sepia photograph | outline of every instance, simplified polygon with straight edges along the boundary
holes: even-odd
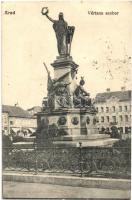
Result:
[[[84,199],[88,200],[95,199],[131,199],[131,80],[132,50],[132,2],[130,1],[68,1],[50,1],[5,1],[1,2],[2,36],[1,41],[2,73],[1,77],[2,81],[2,123],[1,127],[2,141],[2,199]]]

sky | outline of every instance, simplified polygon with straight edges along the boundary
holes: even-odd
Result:
[[[58,55],[56,37],[51,23],[45,16],[41,15],[41,11],[42,7],[49,7],[49,15],[54,19],[58,19],[59,12],[63,12],[65,21],[67,21],[68,25],[75,26],[75,31],[72,43],[71,52],[74,62],[79,65],[77,80],[79,82],[81,76],[84,76],[85,83],[85,87],[90,93],[93,99],[98,92],[105,92],[108,87],[113,91],[118,91],[123,85],[128,89],[132,88],[130,79],[131,73],[132,39],[132,2],[108,2],[100,1],[96,2],[82,1],[49,2],[47,1],[41,2],[6,2],[2,3],[2,104],[13,105],[18,102],[18,105],[26,109],[35,106],[41,106],[43,97],[47,95],[47,74],[43,64],[44,61],[47,65],[52,77],[54,76],[53,67],[49,64],[53,63]],[[89,14],[90,11],[99,12],[104,12],[104,15],[93,15]],[[120,13],[117,15],[105,15],[105,12],[109,12],[111,11]],[[5,11],[15,11],[15,15],[5,14]]]

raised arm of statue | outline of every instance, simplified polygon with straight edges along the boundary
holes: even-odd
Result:
[[[50,17],[49,17],[47,13],[46,16],[50,21],[54,23],[56,21],[54,20]]]
[[[48,13],[49,11],[47,7],[43,7],[41,12],[43,16],[44,14],[50,21],[54,23],[56,21],[54,20],[50,17],[49,18]]]

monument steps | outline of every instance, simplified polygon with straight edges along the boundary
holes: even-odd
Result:
[[[13,143],[13,147],[17,149],[17,148],[20,149],[33,149],[34,147],[34,142],[15,142],[17,143]]]
[[[85,140],[71,141],[54,141],[53,144],[57,146],[68,147],[78,147],[80,146],[80,142],[81,142],[81,146],[84,147],[98,147],[96,146],[101,147],[107,146],[105,147],[112,146],[117,140],[118,142],[118,139],[112,138],[105,138],[103,139],[87,140],[83,141]]]
[[[34,141],[36,137],[34,136],[30,137],[24,137],[23,140],[25,142],[34,142]]]
[[[71,135],[56,137],[53,139],[56,141],[75,141],[82,140],[80,141],[87,140],[93,140],[98,139],[98,140],[110,138],[110,135],[102,134],[91,134],[89,135]]]

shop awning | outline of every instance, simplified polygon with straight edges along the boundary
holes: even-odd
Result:
[[[33,133],[37,130],[34,128],[28,128],[28,130],[32,133]]]
[[[20,128],[11,128],[11,129],[14,133],[18,133],[16,132],[20,131]]]

